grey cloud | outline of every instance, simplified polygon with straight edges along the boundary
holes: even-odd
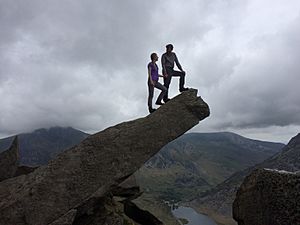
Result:
[[[299,100],[300,92],[299,88],[300,82],[298,77],[300,66],[297,62],[299,58],[299,30],[294,26],[300,22],[298,17],[291,26],[282,32],[267,36],[255,41],[255,47],[249,48],[247,53],[231,75],[222,85],[218,93],[213,93],[216,106],[216,114],[220,115],[223,114],[222,122],[215,125],[219,128],[232,127],[242,128],[257,127],[266,127],[274,125],[281,126],[300,125],[300,98]]]
[[[299,19],[292,21],[285,18],[286,28],[284,29],[272,21],[264,22],[263,26],[256,27],[253,8],[260,4],[262,11],[266,9],[266,3],[231,1],[204,1],[193,0],[188,2],[160,1],[147,2],[138,0],[118,1],[39,1],[35,0],[27,2],[19,0],[11,1],[1,0],[0,5],[0,24],[2,32],[0,38],[0,96],[1,100],[0,121],[0,135],[29,131],[36,128],[54,126],[72,126],[89,132],[98,130],[119,122],[146,115],[147,81],[146,65],[149,61],[149,54],[155,50],[160,56],[165,51],[165,43],[174,43],[176,52],[183,67],[187,72],[187,85],[199,89],[199,94],[211,105],[212,115],[198,129],[216,130],[241,129],[264,129],[274,126],[299,126],[299,83],[297,77],[300,68],[297,62],[299,58]],[[173,79],[170,92],[172,97],[178,93],[178,79]],[[268,23],[277,29],[275,35],[272,29],[260,33]],[[276,12],[269,12],[272,18],[276,18]],[[300,5],[294,1],[295,12]],[[279,2],[274,5],[279,10]],[[286,7],[285,12],[293,9]]]

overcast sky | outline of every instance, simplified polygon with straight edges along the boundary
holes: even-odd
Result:
[[[266,140],[286,142],[300,131],[300,0],[294,0],[193,0],[172,0],[156,1],[126,0],[122,1],[112,0],[42,0],[0,0],[0,100],[0,137],[31,131],[38,128],[56,126],[69,126],[92,133],[118,123],[147,115],[147,65],[150,53],[157,52],[159,56],[164,53],[166,44],[171,43],[186,73],[186,86],[198,89],[201,96],[210,106],[211,116],[191,130],[197,132],[230,131],[252,138]],[[173,78],[170,89],[171,97],[178,95],[178,78]]]

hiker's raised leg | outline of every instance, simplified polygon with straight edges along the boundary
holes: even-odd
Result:
[[[163,85],[161,83],[157,82],[155,85],[155,87],[161,90],[161,92],[158,97],[156,103],[161,103],[162,100],[167,92],[168,89]]]
[[[172,77],[173,76],[180,77],[179,84],[179,90],[181,91],[185,89],[184,87],[185,81],[185,72],[177,71],[173,71]]]

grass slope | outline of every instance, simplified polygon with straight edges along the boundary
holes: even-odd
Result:
[[[227,179],[234,173],[259,163],[277,153],[283,146],[283,144],[253,140],[238,135],[233,133],[223,132],[219,133],[194,133],[186,134],[165,146],[160,152],[151,159],[138,171],[135,174],[137,181],[144,191],[165,200],[186,201],[190,200]]]

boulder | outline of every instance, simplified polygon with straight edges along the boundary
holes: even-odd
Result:
[[[268,169],[257,169],[248,176],[247,176],[237,192],[236,198],[233,204],[233,218],[237,221],[239,225],[293,225],[300,224],[300,207],[299,203],[300,201],[300,173]]]
[[[1,153],[0,154],[0,182],[6,179],[14,177],[18,169],[18,165],[19,153],[18,154],[19,148],[18,137],[16,136],[11,145],[9,149]]]

